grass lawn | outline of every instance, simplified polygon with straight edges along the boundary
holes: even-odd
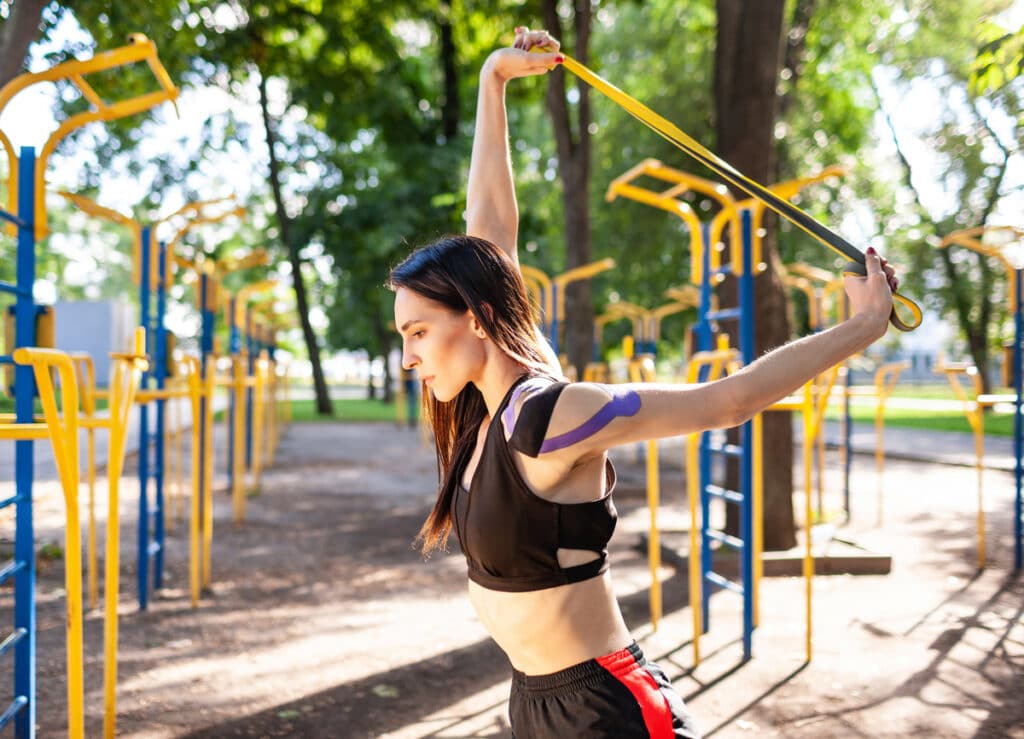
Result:
[[[355,399],[333,400],[334,416],[321,416],[316,413],[315,401],[311,399],[292,401],[292,407],[293,421],[331,421],[354,422],[394,422],[396,418],[395,403],[385,403],[379,400]]]
[[[905,427],[947,431],[971,432],[971,429],[964,414],[957,412],[896,408],[886,407],[885,422],[887,428]],[[986,434],[1005,436],[1013,436],[1013,414],[1002,414],[988,413],[985,418],[984,426]],[[875,409],[870,406],[853,406],[850,411],[854,421],[874,423]],[[835,420],[840,418],[839,409],[829,409],[826,415],[826,419]]]

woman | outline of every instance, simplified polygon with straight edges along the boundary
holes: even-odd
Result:
[[[534,324],[516,254],[518,216],[509,153],[503,89],[511,78],[542,74],[561,61],[557,42],[544,32],[517,28],[514,46],[493,52],[482,69],[467,201],[467,235],[448,237],[416,251],[392,272],[388,284],[395,292],[395,320],[403,339],[403,367],[417,369],[425,387],[426,405],[437,445],[440,485],[437,502],[420,535],[425,553],[443,546],[453,528],[468,562],[470,598],[482,623],[510,659],[514,674],[509,710],[513,734],[521,739],[625,739],[631,737],[697,737],[697,730],[663,672],[643,658],[620,614],[608,571],[607,545],[617,518],[611,497],[615,477],[605,451],[616,445],[735,425],[885,334],[895,282],[891,269],[869,250],[867,278],[848,278],[846,286],[854,316],[834,329],[783,346],[730,377],[702,386],[564,384],[556,358]],[[550,53],[529,53],[534,46],[555,50]]]

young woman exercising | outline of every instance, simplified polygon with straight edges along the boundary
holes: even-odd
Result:
[[[512,734],[520,739],[628,739],[634,737],[697,737],[698,730],[662,670],[644,658],[627,629],[617,603],[608,569],[607,546],[617,519],[611,496],[616,476],[605,452],[616,445],[736,425],[884,335],[897,282],[890,267],[869,249],[866,278],[846,278],[853,317],[832,329],[782,346],[727,378],[700,386],[646,384],[608,385],[564,382],[556,358],[534,324],[516,253],[518,215],[510,161],[504,91],[509,79],[541,74],[560,61],[557,42],[545,32],[518,28],[514,46],[493,52],[482,68],[467,200],[467,235],[447,237],[415,251],[390,274],[389,285],[395,292],[395,320],[403,339],[403,367],[417,369],[425,387],[426,407],[435,437],[441,482],[437,502],[420,533],[424,553],[443,546],[453,529],[468,562],[469,596],[483,625],[508,656],[514,672],[510,704]],[[535,46],[556,50],[551,53],[528,53]]]

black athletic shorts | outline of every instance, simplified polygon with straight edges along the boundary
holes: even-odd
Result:
[[[514,670],[510,701],[510,719],[514,739],[698,739],[700,735],[680,698],[663,672],[656,664],[646,661],[638,645],[634,643],[627,648],[600,658],[590,660],[549,675],[529,676]]]

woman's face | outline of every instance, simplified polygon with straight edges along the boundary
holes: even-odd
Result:
[[[455,398],[465,385],[478,377],[485,361],[484,341],[485,335],[470,310],[460,313],[404,287],[399,287],[395,297],[395,324],[403,340],[402,364],[405,369],[416,369],[420,379],[426,383],[438,401],[447,402]]]

